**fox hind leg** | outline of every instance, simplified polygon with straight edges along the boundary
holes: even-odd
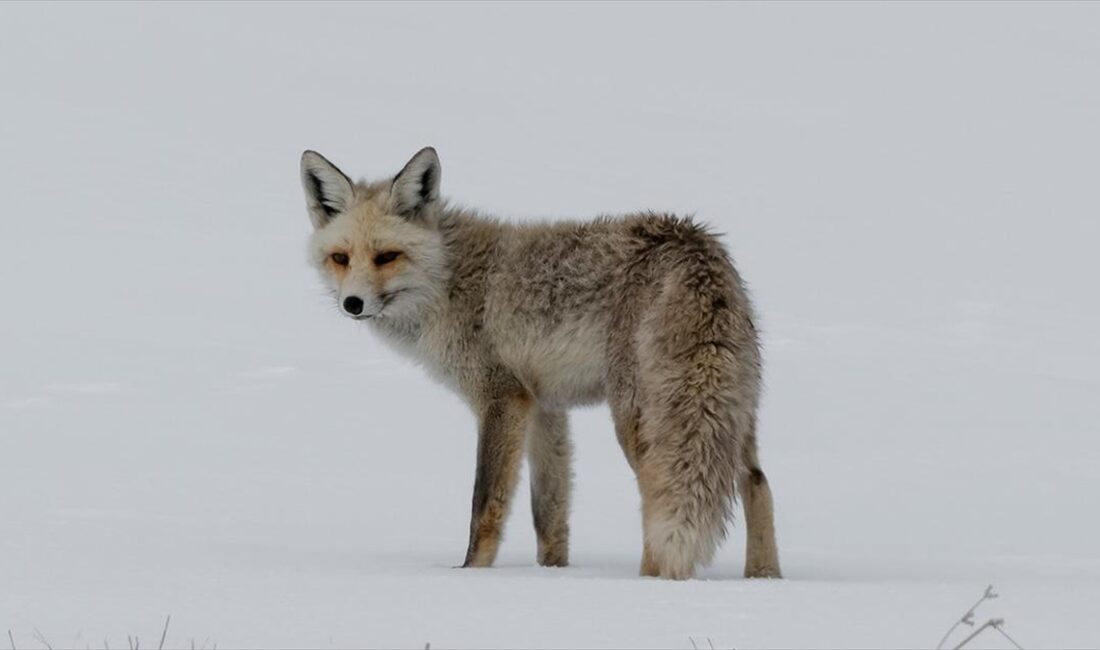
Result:
[[[629,352],[620,352],[620,365],[610,377],[609,401],[617,439],[629,465],[635,473],[641,487],[640,464],[646,453],[646,446],[641,437],[641,409],[638,403],[636,376],[636,365]],[[640,575],[647,577],[658,577],[660,572],[659,566],[647,540],[643,538],[643,554],[640,567]],[[645,515],[644,500],[645,496],[643,491],[643,520]]]
[[[744,574],[746,578],[781,578],[781,573],[775,532],[773,499],[766,475],[760,468],[755,451],[755,440],[751,440],[746,455],[746,469],[739,478],[738,486],[745,515],[746,535],[747,542]]]

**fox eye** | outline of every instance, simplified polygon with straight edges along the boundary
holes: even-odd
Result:
[[[340,266],[347,266],[349,263],[349,258],[347,254],[339,252],[335,252],[330,255],[331,260],[336,264]]]
[[[392,262],[403,254],[399,251],[385,251],[377,254],[374,258],[373,263],[377,266],[384,266]]]

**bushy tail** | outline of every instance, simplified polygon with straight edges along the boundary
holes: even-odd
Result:
[[[674,578],[689,578],[697,565],[708,563],[726,534],[726,523],[731,519],[736,487],[754,468],[746,465],[747,452],[755,449],[755,417],[760,385],[759,354],[748,303],[739,279],[720,248],[702,243],[668,274],[658,298],[641,327],[639,340],[646,405],[643,420],[643,438],[649,446],[638,472],[642,491],[646,552],[642,572]]]

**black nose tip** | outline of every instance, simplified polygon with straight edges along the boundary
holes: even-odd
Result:
[[[354,296],[348,296],[343,302],[343,307],[345,311],[353,315],[360,315],[362,312],[364,304],[361,298]]]

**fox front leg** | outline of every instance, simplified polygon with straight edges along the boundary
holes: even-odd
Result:
[[[563,567],[568,565],[569,545],[569,526],[568,522],[572,479],[571,468],[572,446],[569,436],[567,415],[563,412],[547,411],[541,408],[534,415],[528,441],[528,458],[531,478],[531,504],[538,545],[537,559],[541,566]]]
[[[498,549],[504,524],[517,481],[524,448],[524,437],[533,409],[532,399],[525,394],[518,393],[491,400],[481,412],[477,456],[477,466],[472,505],[469,543],[463,567],[489,567],[494,562]]]

